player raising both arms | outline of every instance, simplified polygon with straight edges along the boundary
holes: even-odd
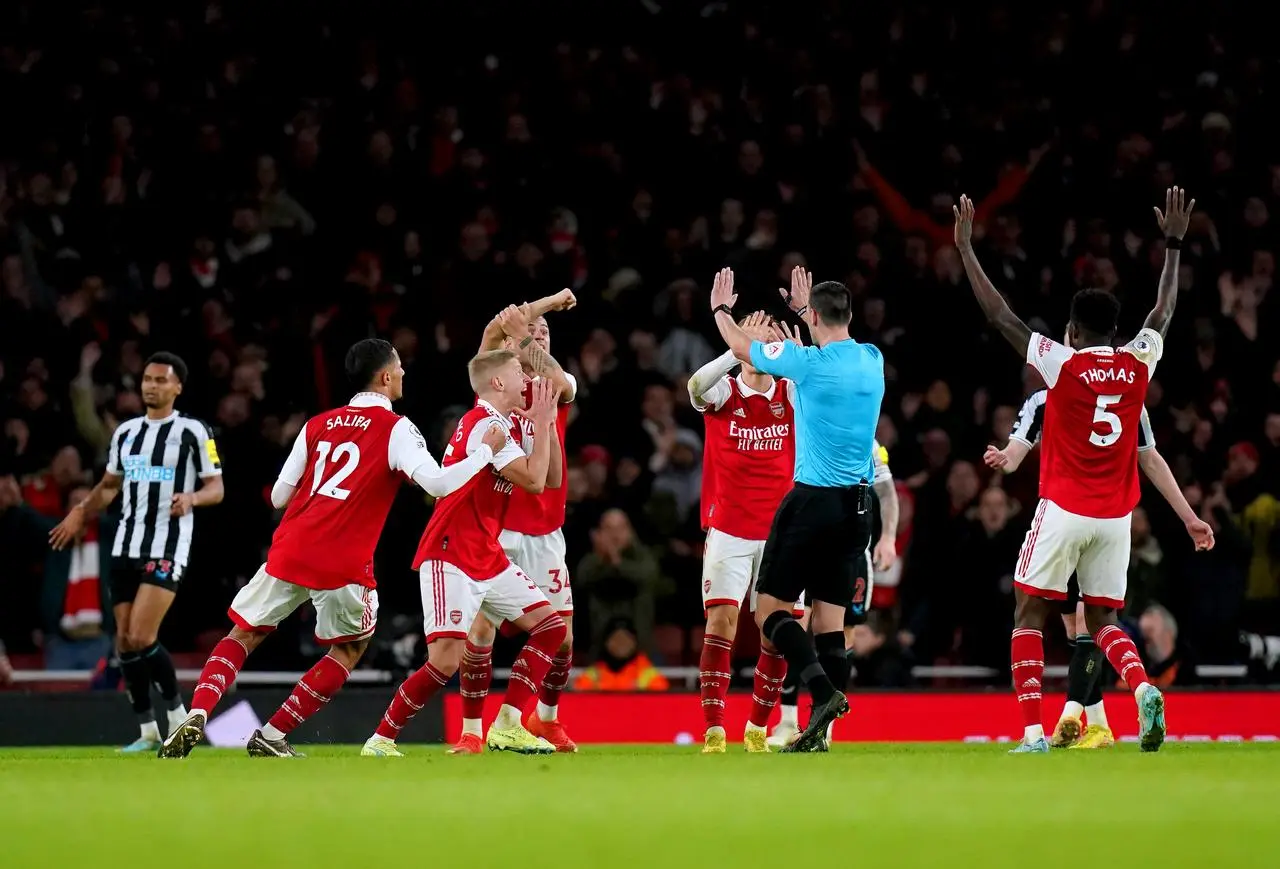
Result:
[[[374,550],[397,492],[406,477],[437,497],[448,495],[471,480],[506,442],[505,428],[494,426],[485,431],[479,449],[466,461],[441,469],[430,454],[416,425],[391,411],[391,403],[402,396],[403,368],[390,342],[368,338],[350,347],[344,365],[354,388],[361,390],[344,406],[310,418],[299,433],[271,493],[273,505],[288,508],[275,532],[266,562],[234,599],[228,612],[234,626],[206,661],[195,690],[190,714],[162,745],[159,757],[186,757],[203,736],[206,721],[250,654],[280,622],[309,598],[316,610],[316,640],[330,650],[301,680],[264,729],[254,732],[247,745],[250,756],[297,756],[286,736],[325,705],[337,693],[364,652],[376,627],[378,604],[373,568]]]
[[[1051,748],[1104,748],[1114,744],[1114,737],[1108,725],[1102,695],[1103,656],[1085,627],[1084,604],[1080,599],[1078,583],[1074,574],[1068,584],[1068,598],[1060,604],[1064,630],[1073,650],[1069,666],[1067,701],[1049,744]],[[1138,464],[1183,522],[1199,551],[1206,551],[1214,547],[1214,532],[1191,508],[1167,463],[1156,447],[1147,413],[1143,407],[1138,432]],[[1041,389],[1026,398],[1004,450],[989,445],[983,458],[986,464],[1007,474],[1014,472],[1041,438],[1048,390]],[[1081,715],[1087,715],[1088,729],[1081,729]]]
[[[706,436],[701,499],[702,523],[707,532],[702,588],[706,625],[700,662],[701,699],[705,725],[703,754],[725,752],[724,712],[731,674],[731,652],[738,625],[739,610],[747,596],[754,612],[761,557],[777,506],[794,485],[795,439],[793,388],[789,381],[761,373],[745,361],[737,378],[729,374],[739,362],[730,351],[703,366],[689,378],[688,388],[693,407],[703,414]],[[786,672],[786,659],[777,651],[761,649],[756,668],[752,708],[743,738],[747,752],[768,752],[765,727],[778,698]],[[740,320],[741,329],[754,341],[782,340],[762,311]]]
[[[508,430],[508,440],[493,459],[493,473],[478,476],[457,492],[438,501],[415,555],[414,568],[420,572],[428,661],[399,687],[393,700],[361,754],[368,756],[401,756],[394,742],[403,728],[459,668],[468,628],[481,613],[495,623],[507,621],[531,636],[514,663],[504,703],[486,738],[488,749],[550,754],[555,747],[532,734],[522,724],[523,712],[537,692],[566,636],[566,625],[534,583],[509,559],[498,542],[514,485],[536,494],[562,482],[550,474],[558,394],[548,379],[535,382],[531,407],[523,412],[525,379],[518,356],[508,349],[479,353],[468,365],[469,380],[480,401],[462,417],[444,457],[446,468],[476,452],[486,429],[496,422]],[[534,423],[531,445],[511,416],[519,411]]]
[[[1117,624],[1116,610],[1123,606],[1129,557],[1131,513],[1139,500],[1137,432],[1149,381],[1157,363],[1176,302],[1179,250],[1195,200],[1185,203],[1185,192],[1175,187],[1167,191],[1165,212],[1155,212],[1166,239],[1166,256],[1156,303],[1135,340],[1119,349],[1113,347],[1120,305],[1113,295],[1101,289],[1082,289],[1073,299],[1065,346],[1031,330],[1014,313],[981,269],[972,246],[973,203],[963,195],[955,213],[954,237],[974,293],[986,317],[1044,379],[1049,391],[1046,403],[1039,507],[1020,553],[1014,576],[1016,608],[1011,647],[1013,682],[1024,723],[1024,738],[1014,753],[1048,752],[1040,715],[1044,662],[1042,629],[1055,601],[1065,600],[1070,573],[1077,573],[1087,629],[1138,701],[1141,749],[1154,752],[1162,745],[1166,730],[1164,697],[1149,680],[1134,643]]]
[[[566,687],[572,662],[572,625],[573,605],[563,532],[567,495],[564,443],[571,403],[576,393],[576,381],[550,355],[550,333],[544,313],[569,310],[577,303],[573,291],[566,289],[555,295],[502,311],[485,329],[480,352],[506,347],[517,353],[530,380],[525,388],[525,404],[531,400],[533,382],[545,377],[560,393],[555,430],[559,442],[552,446],[552,470],[559,462],[561,482],[537,494],[518,489],[513,492],[499,541],[507,556],[537,585],[566,624],[566,637],[540,687],[538,703],[527,712],[524,724],[529,731],[553,744],[558,752],[577,751],[558,718],[559,698]],[[469,630],[459,674],[463,720],[461,737],[450,754],[473,754],[483,751],[482,715],[492,678],[492,649],[497,627],[484,615],[478,615]],[[530,435],[528,419],[522,425]]]

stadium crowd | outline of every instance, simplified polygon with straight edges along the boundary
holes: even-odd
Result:
[[[992,4],[964,14],[945,4],[624,3],[292,5],[221,2],[122,16],[91,0],[60,8],[19,0],[0,12],[0,558],[0,637],[13,653],[37,650],[69,667],[102,652],[111,628],[67,590],[95,568],[46,550],[46,530],[103,464],[112,427],[141,410],[135,387],[148,352],[177,351],[193,371],[178,408],[213,425],[225,470],[226,502],[199,515],[191,566],[164,637],[169,648],[192,650],[225,626],[225,605],[261,563],[274,523],[267,492],[304,417],[346,399],[341,354],[353,340],[377,333],[394,341],[407,371],[403,406],[439,452],[471,397],[464,370],[486,322],[503,306],[572,287],[579,306],[551,317],[552,351],[580,383],[570,429],[568,542],[585,663],[643,652],[659,664],[691,661],[699,636],[701,422],[685,392],[687,374],[722,351],[705,299],[715,268],[733,266],[744,310],[785,311],[777,292],[796,263],[849,285],[855,297],[854,335],[884,350],[888,385],[879,431],[901,494],[902,582],[856,639],[859,684],[905,684],[911,662],[1007,666],[1012,571],[1036,492],[1035,454],[1015,476],[993,476],[980,462],[986,443],[1005,443],[1018,405],[1038,385],[985,325],[951,241],[951,204],[962,190],[976,199],[984,265],[1033,328],[1060,335],[1074,290],[1099,285],[1120,295],[1127,338],[1152,300],[1163,256],[1151,208],[1175,181],[1198,199],[1184,251],[1180,303],[1148,404],[1158,446],[1219,538],[1214,552],[1194,558],[1180,523],[1153,491],[1134,523],[1128,621],[1151,659],[1193,680],[1192,663],[1242,661],[1241,630],[1280,635],[1280,303],[1273,287],[1280,202],[1280,143],[1272,123],[1277,77],[1261,28],[1219,21],[1201,4],[1140,21],[1113,3]],[[431,505],[407,486],[389,520],[377,560],[384,625],[378,662],[409,664],[420,604],[408,562]],[[265,647],[255,664],[289,666],[314,654],[306,625]]]

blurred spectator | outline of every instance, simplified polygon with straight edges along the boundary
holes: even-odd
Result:
[[[626,618],[614,618],[604,628],[604,643],[602,652],[597,661],[586,668],[574,681],[573,688],[579,691],[665,691],[670,687],[667,679],[659,672],[639,645],[633,625]]]
[[[591,532],[592,551],[581,560],[574,575],[574,584],[579,592],[579,600],[585,597],[592,630],[589,646],[597,656],[603,647],[605,626],[614,618],[628,618],[632,623],[641,648],[651,650],[656,600],[662,582],[657,561],[647,547],[636,541],[630,520],[622,510],[612,509],[603,513],[595,530]]]
[[[1165,607],[1155,604],[1144,610],[1139,619],[1139,627],[1143,662],[1153,684],[1163,688],[1175,685],[1187,685],[1196,683],[1195,661],[1187,646],[1180,641],[1177,621]]]
[[[1151,604],[1170,600],[1163,552],[1152,532],[1152,528],[1145,509],[1140,506],[1133,512],[1131,528],[1131,552],[1127,578],[1128,588],[1123,617],[1133,623]]]
[[[853,685],[862,688],[903,688],[912,684],[910,660],[889,632],[890,626],[887,620],[876,614],[865,623],[852,628],[852,642],[848,651],[853,665]]]

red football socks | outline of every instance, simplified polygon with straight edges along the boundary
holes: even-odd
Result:
[[[289,697],[267,723],[272,727],[286,735],[329,702],[345,683],[350,674],[346,667],[331,656],[325,655],[302,677]]]
[[[759,656],[754,675],[754,687],[751,710],[748,721],[753,725],[761,727],[766,726],[780,696],[787,670],[787,662],[781,654],[776,652],[767,652],[762,650]]]
[[[245,646],[238,641],[228,636],[219,642],[204,665],[197,683],[191,705],[192,711],[202,711],[208,717],[224,694],[234,682],[238,671],[242,668],[249,653]]]
[[[731,662],[732,640],[712,634],[705,634],[700,659],[700,682],[701,700],[706,728],[723,727],[725,711],[725,699],[727,695],[731,678]]]
[[[1044,668],[1043,639],[1041,631],[1032,629],[1015,629],[1012,634],[1011,647],[1011,665],[1013,684],[1025,727],[1042,726],[1041,714],[1042,684]]]

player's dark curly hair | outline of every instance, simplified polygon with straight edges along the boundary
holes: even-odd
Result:
[[[836,327],[848,325],[852,317],[852,302],[850,290],[841,283],[833,281],[824,281],[812,287],[810,294],[809,304],[818,314],[823,324]]]
[[[161,351],[154,353],[147,359],[145,364],[149,366],[153,364],[169,366],[181,385],[186,383],[189,371],[185,361],[174,353]]]
[[[1076,293],[1072,301],[1070,313],[1070,322],[1081,332],[1109,343],[1113,340],[1118,328],[1120,303],[1114,294],[1102,288],[1087,288]]]
[[[347,352],[345,360],[345,371],[351,387],[357,390],[363,390],[371,384],[378,373],[394,360],[395,350],[391,343],[382,339],[371,338],[355,342]]]

